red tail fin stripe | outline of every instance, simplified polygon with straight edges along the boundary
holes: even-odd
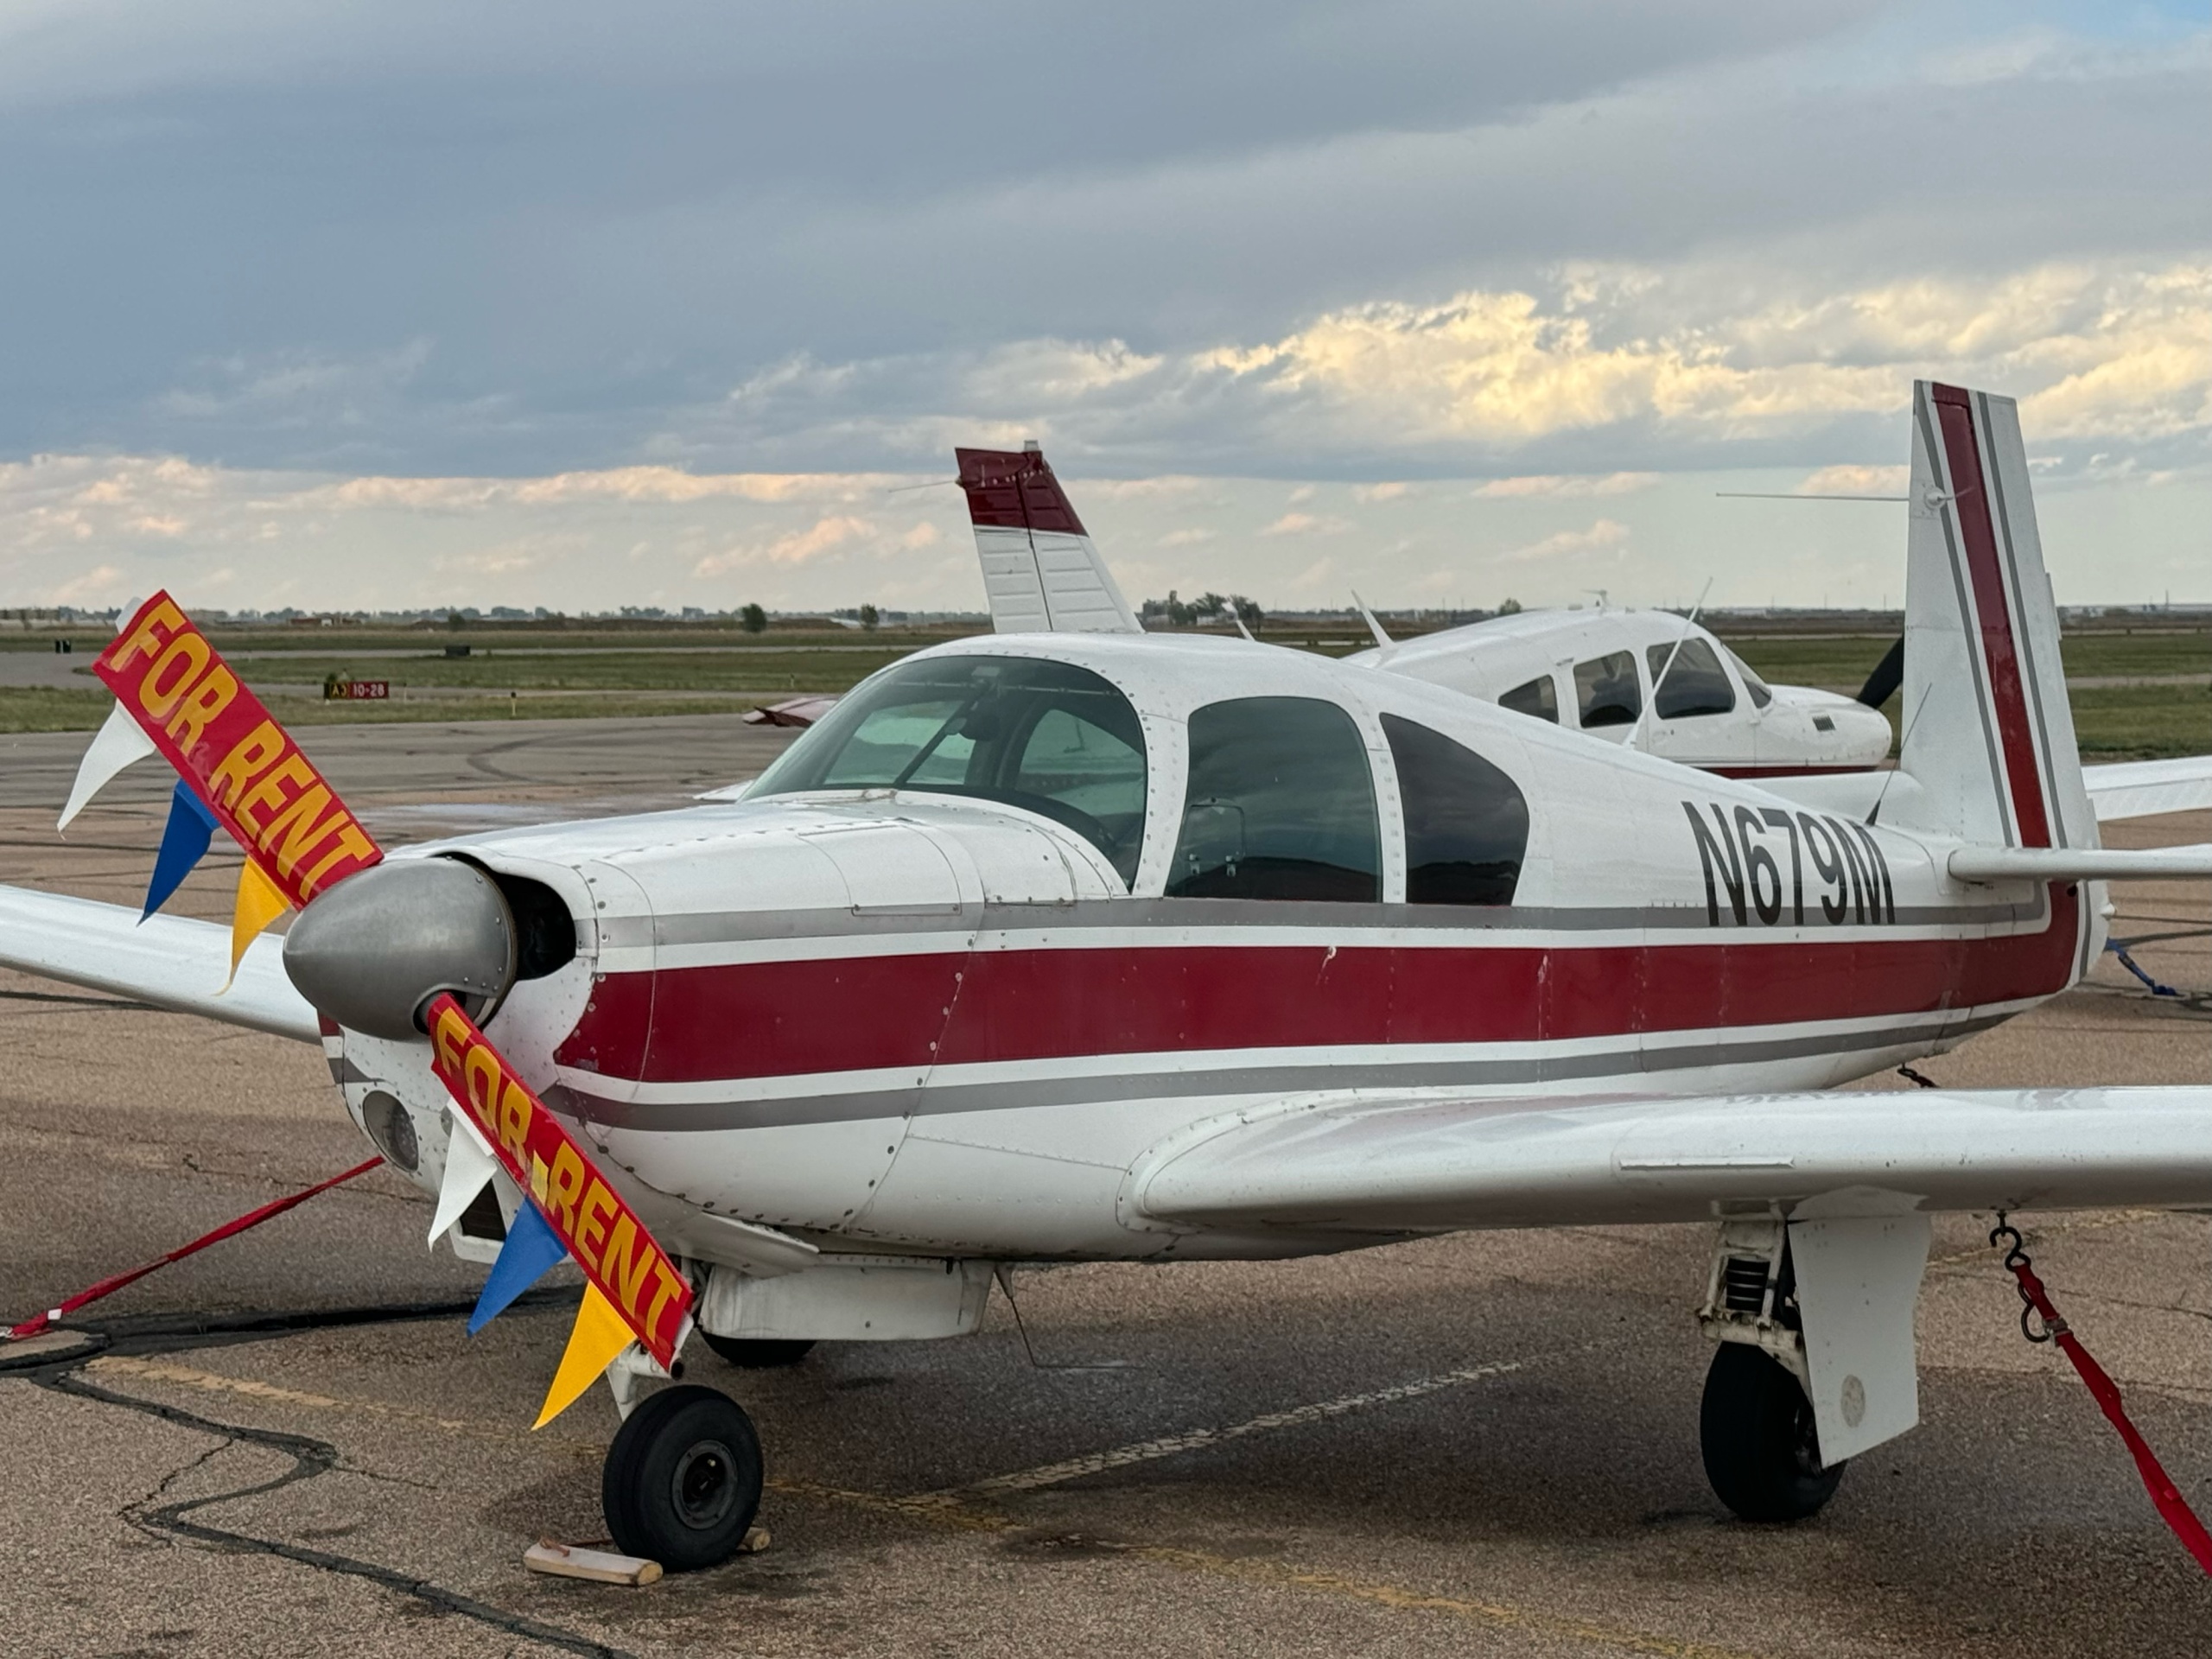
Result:
[[[974,526],[1013,529],[1084,536],[1086,531],[1042,454],[1034,451],[1010,452],[957,448],[960,485],[966,494]]]
[[[2001,569],[1968,391],[1937,384],[1932,389],[1949,473],[1954,511],[1966,557],[1977,613],[1981,652],[1988,674],[2015,820],[2021,846],[2046,848],[2051,844],[2040,774],[2015,642],[2010,600]]]

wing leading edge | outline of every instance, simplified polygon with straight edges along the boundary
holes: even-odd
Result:
[[[1567,1099],[1342,1097],[1247,1110],[1173,1138],[1138,1164],[1128,1191],[1142,1217],[1170,1224],[1418,1232],[1503,1227],[1711,1220],[1717,1205],[1786,1205],[1859,1187],[1904,1195],[1927,1211],[2196,1205],[2212,1201],[2212,1086]]]
[[[263,936],[247,948],[228,990],[223,989],[229,966],[232,930],[217,924],[158,914],[140,922],[138,910],[62,895],[0,886],[0,965],[295,1039],[319,1041],[317,1017],[282,969],[282,937]]]

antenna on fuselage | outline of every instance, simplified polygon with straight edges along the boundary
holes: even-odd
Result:
[[[1640,746],[1640,736],[1652,708],[1656,703],[1661,688],[1696,621],[1714,579],[1709,576],[1695,604],[1685,618],[1681,632],[1671,648],[1662,667],[1654,679],[1650,702],[1640,709],[1624,746],[1633,749]]]
[[[1248,642],[1258,643],[1244,622],[1241,614],[1232,607],[1230,613],[1233,622],[1241,636]]]
[[[1387,632],[1373,613],[1365,604],[1355,589],[1351,592],[1357,607],[1382,655],[1377,661],[1384,660],[1395,649],[1395,643]]]

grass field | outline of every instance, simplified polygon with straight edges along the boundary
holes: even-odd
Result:
[[[502,719],[512,712],[534,718],[735,711],[802,692],[840,692],[914,648],[960,636],[958,630],[864,633],[843,630],[772,630],[766,634],[664,626],[658,628],[380,632],[323,630],[222,630],[217,644],[287,724]],[[2063,649],[2083,753],[2106,759],[2212,753],[2212,632],[2089,632],[2069,634]],[[1774,682],[1855,690],[1890,645],[1882,635],[1730,633],[1729,643],[1760,673]],[[92,729],[104,719],[111,700],[86,674],[85,688],[0,687],[0,732]],[[299,691],[330,676],[389,680],[394,695],[385,702],[327,702]],[[1365,643],[1346,633],[1303,630],[1278,636],[1339,656]],[[86,634],[73,667],[85,668],[105,639]],[[2133,678],[2164,683],[2134,685],[2082,683]],[[472,646],[467,658],[443,654],[454,641]],[[51,651],[44,635],[29,643]]]
[[[908,652],[897,647],[848,647],[841,644],[810,649],[746,647],[705,651],[543,652],[504,649],[458,659],[438,655],[391,657],[343,655],[229,657],[229,660],[249,684],[315,684],[334,673],[341,678],[385,679],[397,687],[579,690],[714,690],[754,693],[843,690]]]

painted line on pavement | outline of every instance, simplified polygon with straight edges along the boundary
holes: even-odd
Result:
[[[1496,1361],[1384,1388],[1274,1412],[1230,1425],[1193,1429],[984,1479],[924,1496],[931,1499],[987,1497],[1036,1491],[1119,1468],[1199,1450],[1250,1436],[1321,1421],[1370,1408],[1395,1403],[1522,1370],[1538,1360]]]

